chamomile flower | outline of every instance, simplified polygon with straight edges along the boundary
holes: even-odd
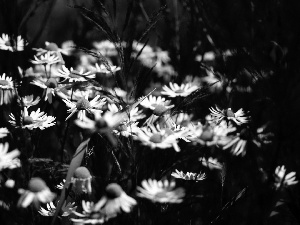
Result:
[[[113,130],[117,135],[121,135],[125,137],[128,137],[132,135],[136,136],[136,133],[141,129],[138,126],[138,122],[126,122],[128,123],[123,123],[118,126],[117,129]]]
[[[0,147],[0,171],[7,168],[9,169],[13,169],[21,166],[19,158],[18,160],[17,158],[20,154],[19,150],[15,150],[8,152],[9,146],[9,144],[8,143],[2,144],[1,142]]]
[[[170,105],[170,102],[172,101],[169,101],[164,98],[160,96],[156,97],[151,95],[149,96],[143,100],[140,104],[146,108],[148,108],[152,110],[153,110],[159,105],[167,107],[165,108],[170,108],[174,107],[174,105]]]
[[[189,95],[193,92],[198,89],[198,87],[189,83],[185,84],[181,84],[181,86],[175,83],[171,83],[170,81],[169,86],[169,87],[165,85],[163,88],[163,90],[161,93],[161,94],[166,95],[172,98],[174,98],[178,96],[183,97],[185,97]]]
[[[72,221],[79,224],[102,224],[106,221],[104,215],[100,213],[96,212],[93,212],[94,207],[94,203],[92,202],[82,200],[82,206],[83,212],[81,213],[74,211],[73,210],[73,214],[77,216],[79,218],[71,218]]]
[[[102,64],[99,66],[96,62],[95,67],[94,72],[95,70],[95,72],[104,74],[109,75],[113,74],[120,70],[121,70],[121,68],[116,66],[108,65],[104,66],[106,65]]]
[[[22,38],[21,36],[17,36],[17,38],[10,37],[6,34],[2,34],[2,37],[0,37],[0,48],[1,50],[5,50],[13,52],[19,51],[23,51],[26,44],[26,42]]]
[[[6,76],[5,72],[4,75],[3,73],[1,77],[0,75],[0,89],[13,89],[14,87],[14,85],[11,77]]]
[[[25,129],[26,128],[30,130],[32,130],[38,128],[42,130],[44,130],[44,129],[52,126],[55,125],[55,117],[51,116],[46,116],[48,115],[44,112],[41,112],[39,108],[35,111],[32,111],[29,115],[28,110],[25,106],[21,120],[21,128]],[[10,117],[10,121],[9,121],[13,126],[17,126],[15,117],[12,113],[8,116]]]
[[[31,63],[38,65],[51,65],[57,63],[61,61],[59,57],[55,54],[52,53],[48,51],[49,52],[47,52],[43,55],[39,56],[41,57],[39,58],[36,56],[34,56],[34,60],[30,60]]]
[[[55,214],[56,208],[56,207],[52,201],[51,202],[46,204],[46,206],[47,208],[40,207],[39,211],[37,212],[43,216],[53,216]],[[75,206],[75,202],[66,204],[66,202],[65,202],[62,207],[62,210],[63,214],[61,216],[65,217],[70,215],[72,212],[76,210],[77,206]]]
[[[181,171],[178,171],[176,168],[175,172],[172,172],[171,176],[172,176],[179,179],[189,180],[193,180],[197,181],[204,180],[206,178],[206,174],[204,173],[198,173],[200,174],[189,172],[185,173]]]
[[[91,183],[92,177],[89,171],[86,167],[78,167],[75,171],[73,176],[71,180],[71,183],[73,183],[73,189],[76,194],[80,194],[84,193],[91,194],[92,190]]]
[[[56,79],[54,78],[50,78],[45,81],[45,82],[41,80],[35,80],[30,83],[37,86],[38,86],[44,89],[45,101],[49,100],[47,101],[50,103],[52,103],[52,97],[55,96],[55,92],[58,86],[58,83]]]
[[[0,105],[7,104],[9,104],[15,95],[14,86],[14,84],[11,77],[8,76],[7,77],[5,73],[0,76]]]
[[[40,100],[40,97],[38,97],[34,100],[32,99],[34,99],[33,95],[29,95],[29,96],[22,97],[22,99],[24,106],[28,108],[30,107],[38,104]]]
[[[70,82],[85,81],[88,79],[90,79],[95,78],[95,74],[91,74],[91,72],[87,72],[85,73],[84,74],[83,69],[79,71],[74,70],[71,66],[70,70],[63,65],[62,68],[63,69],[58,69],[58,72],[60,72],[56,75],[64,78],[64,81],[67,80]]]
[[[184,195],[185,197],[185,190],[182,188],[175,188],[175,182],[173,181],[169,182],[168,180],[163,181],[159,181],[150,179],[148,180],[143,180],[141,184],[142,184],[142,187],[137,187],[137,192],[138,190],[137,196],[151,200],[152,202],[167,203],[181,203],[183,200]]]
[[[78,99],[76,103],[73,102],[68,99],[63,99],[63,100],[70,109],[68,109],[68,112],[71,114],[65,119],[68,120],[74,113],[78,112],[78,119],[83,120],[86,116],[86,110],[88,113],[92,113],[95,111],[100,111],[101,114],[102,110],[102,106],[105,105],[106,101],[106,99],[104,98],[100,99],[100,95],[97,95],[93,100],[89,101],[88,98],[88,94],[85,95],[85,96]]]
[[[108,40],[102,40],[104,41],[97,42],[93,42],[93,45],[96,50],[100,52],[103,56],[107,57],[111,57],[119,55],[114,44]]]
[[[138,120],[142,119],[146,116],[142,113],[142,111],[137,108],[139,107],[132,107],[129,112],[126,112],[126,114],[124,118],[126,119],[124,123],[135,122]],[[118,106],[115,104],[108,104],[108,110],[113,113],[117,113],[124,108],[121,106],[120,105],[118,109]]]
[[[221,170],[223,166],[222,165],[217,159],[210,157],[207,159],[203,157],[202,157],[200,158],[199,159],[199,160],[202,164],[203,166],[207,167],[212,170],[213,169]]]
[[[278,166],[275,171],[275,186],[278,190],[281,186],[285,186],[283,187],[294,185],[298,183],[298,181],[296,179],[296,172],[294,172],[286,173],[286,169],[284,165],[282,166]]]
[[[224,120],[227,121],[232,121],[236,123],[238,125],[240,125],[249,121],[249,117],[247,116],[245,116],[243,109],[239,109],[238,111],[234,113],[231,108],[225,109],[223,110],[219,109],[216,105],[216,109],[212,108],[213,107],[209,108],[212,118],[215,123],[219,123]]]
[[[32,204],[38,209],[40,205],[40,203],[48,203],[52,201],[55,198],[56,194],[51,192],[47,185],[46,184],[42,179],[38,178],[31,178],[31,179],[28,184],[28,190],[20,189],[18,191],[21,195],[17,204],[19,207],[26,208],[31,204]]]
[[[7,128],[3,127],[4,128],[0,128],[0,138],[2,138],[6,137],[9,132]]]

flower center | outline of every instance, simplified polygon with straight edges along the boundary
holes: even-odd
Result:
[[[10,83],[8,81],[4,80],[0,80],[0,85],[4,85],[2,86],[7,85]]]
[[[156,133],[154,134],[150,137],[149,141],[155,143],[161,143],[163,141],[163,137],[160,133]]]
[[[53,78],[49,78],[46,82],[45,85],[49,88],[56,88],[58,84],[57,85],[57,81]]]
[[[162,115],[168,110],[165,106],[161,105],[157,105],[153,111],[153,114],[157,116],[161,116]]]
[[[225,110],[225,114],[228,118],[233,117],[235,117],[235,115],[231,109],[232,108],[227,108],[229,109]]]
[[[47,188],[47,187],[46,183],[41,179],[39,178],[33,178],[29,181],[28,188],[31,192],[39,192]]]
[[[75,170],[74,175],[75,178],[85,179],[91,177],[91,175],[89,171],[86,167],[79,167]]]
[[[25,116],[23,120],[23,124],[26,125],[34,124],[33,123],[33,118],[29,116]]]
[[[106,188],[106,192],[107,196],[108,197],[113,199],[118,197],[121,196],[121,195],[123,192],[122,188],[120,187],[121,186],[115,183],[113,183],[109,184]]]
[[[211,141],[213,140],[213,136],[214,136],[213,132],[211,128],[204,128],[203,132],[202,133],[199,138],[206,142],[207,141]]]
[[[179,94],[181,93],[184,93],[184,90],[180,89],[178,90],[177,90],[174,92]]]
[[[76,108],[79,110],[85,110],[91,108],[89,101],[82,97],[82,98],[78,100],[76,104]]]

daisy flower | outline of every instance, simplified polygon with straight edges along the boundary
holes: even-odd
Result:
[[[52,126],[55,125],[55,117],[51,116],[46,116],[48,115],[44,112],[41,112],[39,108],[38,107],[37,111],[32,111],[29,115],[28,110],[25,106],[24,111],[21,120],[21,128],[25,129],[26,128],[30,130],[32,130],[38,128],[42,130],[44,130],[44,129]],[[16,126],[16,121],[15,116],[11,113],[9,116],[11,120],[9,122],[14,126]]]
[[[125,123],[122,123],[122,124],[118,126],[116,130],[114,130],[112,131],[118,135],[121,135],[125,137],[128,137],[132,135],[136,135],[136,133],[141,129],[138,126],[138,122],[129,122]]]
[[[43,55],[39,56],[41,57],[39,58],[36,56],[34,56],[34,60],[30,60],[31,63],[38,65],[51,65],[57,63],[61,61],[58,56],[55,55],[57,54],[54,54],[48,51],[49,52],[47,52]]]
[[[75,171],[73,176],[71,180],[71,183],[73,183],[73,190],[76,194],[80,194],[84,193],[91,194],[92,190],[91,183],[92,177],[89,171],[86,167],[78,167]]]
[[[185,97],[189,95],[193,92],[198,89],[198,87],[190,83],[186,84],[181,84],[181,86],[175,83],[171,83],[170,81],[169,86],[171,87],[165,86],[167,85],[163,86],[163,90],[161,93],[161,94],[166,95],[172,98],[174,98],[178,96],[183,97]]]
[[[86,81],[88,80],[86,78],[90,79],[95,78],[95,74],[91,74],[91,72],[89,72],[83,73],[83,69],[82,69],[79,71],[74,70],[71,66],[70,70],[63,65],[62,68],[63,69],[58,69],[58,72],[57,76],[63,77],[65,82],[65,80],[69,80],[69,82]]]
[[[197,181],[204,180],[206,178],[206,174],[204,173],[198,173],[200,174],[190,172],[184,173],[182,171],[178,171],[176,168],[175,172],[172,172],[171,176],[172,176],[179,179],[189,180],[193,180]]]
[[[96,62],[95,66],[94,71],[98,73],[102,73],[108,75],[110,75],[117,72],[117,71],[121,70],[121,68],[116,66],[109,65],[105,66],[106,65],[102,64],[99,66]]]
[[[207,159],[203,157],[202,157],[198,159],[200,160],[199,161],[203,164],[202,165],[209,168],[210,169],[216,169],[221,170],[223,166],[222,165],[219,161],[218,163],[218,160],[211,157],[210,157]]]
[[[7,128],[3,127],[4,128],[0,128],[0,138],[2,138],[6,137],[9,132]]]
[[[144,145],[148,146],[152,149],[158,148],[162,149],[171,148],[173,147],[178,153],[180,149],[177,143],[177,139],[184,133],[187,131],[175,132],[169,132],[169,129],[160,129],[159,127],[155,127],[152,125],[148,127],[139,128],[141,129],[137,131],[137,136],[135,139],[139,140]]]
[[[238,111],[234,113],[231,108],[225,109],[223,110],[219,109],[216,105],[216,109],[212,108],[213,107],[209,108],[212,118],[214,122],[219,123],[223,120],[228,121],[232,121],[236,123],[238,125],[240,125],[249,121],[249,117],[247,116],[245,116],[243,109],[239,109]]]
[[[10,103],[15,94],[14,88],[14,84],[11,77],[6,76],[5,73],[0,76],[0,105],[6,104]]]
[[[8,143],[2,144],[1,142],[0,147],[0,171],[7,168],[9,169],[13,169],[21,166],[20,161],[20,160],[15,157],[18,157],[20,154],[19,150],[15,150],[8,152],[9,146],[9,144]]]
[[[140,103],[140,104],[146,108],[148,108],[152,110],[153,110],[159,105],[167,107],[165,108],[170,108],[174,107],[174,105],[170,105],[170,102],[172,101],[167,100],[164,98],[160,96],[156,97],[151,95],[147,97]]]
[[[103,224],[105,221],[104,215],[100,213],[94,212],[93,211],[94,207],[94,203],[92,202],[82,200],[82,206],[83,212],[81,213],[79,213],[75,211],[72,213],[80,218],[71,218],[72,221],[79,224]]]
[[[132,107],[128,113],[126,110],[126,114],[124,118],[127,120],[123,123],[137,122],[136,121],[144,118],[145,116],[142,112],[142,110],[139,110],[138,107]],[[117,113],[124,108],[121,106],[120,105],[118,109],[118,106],[115,104],[108,104],[108,110],[113,113]]]
[[[34,99],[33,95],[29,95],[29,96],[22,97],[22,99],[24,106],[28,108],[30,107],[38,104],[40,100],[40,97],[38,97],[34,100],[32,99]]]
[[[31,178],[28,185],[28,190],[19,189],[19,194],[21,194],[17,205],[22,208],[26,208],[31,204],[32,204],[38,209],[40,205],[40,203],[46,203],[50,202],[54,199],[56,195],[50,191],[50,190],[46,184],[42,179],[38,178]]]
[[[58,86],[58,83],[56,79],[54,78],[50,78],[46,80],[46,82],[39,80],[35,80],[30,83],[37,86],[38,86],[44,89],[45,101],[47,101],[47,99],[49,103],[52,103],[52,96],[55,96],[55,91]]]
[[[299,182],[296,179],[296,172],[294,172],[286,173],[286,169],[284,165],[282,166],[278,166],[275,171],[275,186],[278,190],[281,186],[289,186],[297,184]]]
[[[108,40],[104,40],[104,41],[97,42],[93,42],[94,49],[95,48],[98,52],[99,50],[101,54],[106,57],[110,57],[117,56],[118,54],[117,50],[116,49],[114,44]]]
[[[53,216],[55,214],[56,208],[56,207],[52,201],[51,202],[46,204],[47,209],[40,207],[39,211],[37,212],[43,216]],[[76,210],[77,206],[75,206],[75,202],[71,203],[69,202],[66,206],[66,201],[62,207],[63,214],[61,216],[65,217],[70,215],[72,212]]]
[[[102,113],[102,106],[105,105],[106,101],[106,99],[104,98],[99,100],[100,96],[101,95],[97,95],[93,100],[89,101],[88,98],[88,94],[84,95],[86,96],[79,98],[76,103],[74,103],[68,99],[63,99],[63,100],[70,109],[68,109],[68,112],[71,114],[65,119],[68,120],[74,113],[78,112],[78,119],[83,120],[86,116],[86,111],[91,114],[92,113],[97,110],[101,112],[99,113]]]
[[[143,180],[142,183],[142,187],[137,187],[137,192],[138,190],[137,196],[151,200],[152,202],[167,203],[180,203],[184,200],[182,199],[185,195],[185,190],[182,188],[175,188],[175,182],[173,181],[169,182],[168,180],[163,181],[159,181],[150,179],[148,180]]]
[[[19,51],[23,51],[26,44],[24,40],[24,39],[21,38],[21,36],[17,36],[17,38],[15,39],[11,37],[10,37],[6,34],[2,34],[2,37],[0,37],[0,48],[1,50],[5,50],[13,52]]]

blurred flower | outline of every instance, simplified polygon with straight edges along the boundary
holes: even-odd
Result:
[[[42,130],[44,130],[44,129],[52,126],[55,125],[55,117],[51,116],[46,116],[48,115],[44,112],[41,112],[39,107],[37,110],[38,111],[32,111],[29,115],[28,110],[25,106],[24,111],[21,120],[21,124],[22,124],[21,128],[25,129],[26,128],[30,130],[32,130],[38,128]],[[9,116],[11,120],[9,121],[13,126],[17,126],[15,116],[11,113]]]
[[[144,118],[145,116],[142,112],[142,111],[137,108],[139,107],[134,107],[129,109],[131,110],[128,112],[126,110],[126,115],[124,115],[124,117],[125,121],[122,123],[126,124],[124,123],[136,122],[136,121]],[[108,110],[113,113],[117,113],[124,108],[121,106],[120,105],[118,109],[118,106],[115,104],[108,104]]]
[[[119,55],[118,54],[118,53],[116,49],[114,44],[108,40],[104,40],[104,41],[97,42],[93,42],[93,45],[96,50],[100,52],[103,56],[107,57],[111,57]]]
[[[118,126],[117,129],[113,130],[117,135],[121,135],[125,137],[131,136],[132,135],[136,135],[136,133],[141,129],[137,126],[138,124],[138,122],[125,122],[127,123],[123,123]]]
[[[278,166],[275,171],[275,186],[278,190],[281,186],[290,186],[298,183],[298,181],[296,179],[296,172],[294,172],[286,173],[286,169],[284,165],[282,166]]]
[[[209,168],[210,169],[216,169],[221,170],[223,166],[222,165],[219,161],[218,163],[218,160],[211,157],[210,157],[207,159],[203,157],[202,157],[198,159],[200,160],[199,161],[203,164],[202,165]]]
[[[31,84],[38,86],[44,89],[45,101],[49,100],[47,101],[50,103],[52,103],[52,96],[55,96],[55,91],[58,86],[58,83],[56,79],[54,78],[50,78],[45,81],[47,82],[45,82],[41,80],[35,80],[31,82]]]
[[[216,109],[212,108],[212,107],[208,109],[210,110],[213,121],[218,124],[219,123],[223,120],[228,121],[232,121],[236,123],[238,125],[240,125],[249,121],[249,117],[245,116],[243,109],[239,109],[235,114],[230,108],[224,110],[220,110],[216,105]]]
[[[14,188],[15,186],[15,180],[11,179],[8,179],[5,183],[5,187],[10,188]]]
[[[49,52],[47,52],[43,55],[39,56],[41,57],[39,58],[36,56],[34,56],[34,60],[30,60],[31,63],[35,64],[39,65],[37,64],[46,65],[51,65],[61,61],[58,56],[55,55],[57,54],[54,54],[48,51]]]
[[[20,160],[15,157],[18,157],[20,154],[19,150],[15,150],[8,152],[9,146],[9,144],[8,143],[2,144],[1,142],[0,147],[0,171],[7,168],[9,169],[13,169],[21,166],[20,161]]]
[[[15,96],[14,85],[14,84],[11,77],[6,76],[4,72],[2,76],[0,76],[0,106],[4,104],[8,104],[13,100],[11,99]]]
[[[92,177],[89,171],[86,167],[78,167],[75,171],[73,176],[71,180],[71,183],[73,183],[73,189],[76,194],[80,194],[84,193],[91,194],[92,190],[91,183]]]
[[[86,111],[91,114],[92,113],[97,110],[98,111],[101,113],[102,111],[102,106],[106,103],[106,99],[104,98],[103,98],[99,100],[100,96],[101,95],[97,95],[93,100],[89,101],[88,98],[88,94],[84,95],[86,96],[80,98],[76,103],[76,104],[71,101],[68,99],[63,99],[63,100],[70,109],[68,109],[68,112],[71,114],[65,119],[68,120],[74,113],[78,112],[78,119],[83,120],[86,116]]]
[[[59,183],[59,184],[54,187],[57,189],[62,190],[65,184],[66,180],[64,178],[63,181]]]
[[[186,174],[181,171],[178,171],[176,168],[175,172],[172,172],[171,176],[172,176],[179,179],[189,180],[193,180],[197,181],[204,180],[206,178],[206,174],[205,173],[201,173],[197,174],[198,173],[187,172]]]
[[[146,108],[148,108],[152,110],[156,110],[154,109],[158,106],[163,106],[168,109],[174,107],[174,105],[170,105],[171,101],[167,100],[164,98],[160,96],[156,97],[151,95],[147,97],[140,103],[140,104]]]
[[[29,96],[22,97],[22,99],[24,106],[28,108],[30,107],[38,104],[40,100],[40,97],[37,97],[34,101],[33,99],[33,95],[29,95]]]
[[[0,138],[2,138],[6,137],[9,132],[7,128],[3,127],[4,128],[0,128]]]
[[[137,187],[138,192],[137,195],[138,196],[142,198],[146,198],[152,201],[152,202],[167,203],[180,203],[184,200],[182,199],[185,195],[185,190],[182,188],[175,188],[175,183],[174,181],[170,182],[168,180],[162,181],[153,180],[149,179],[150,180],[143,180],[142,183],[142,187]]]
[[[74,70],[71,66],[70,70],[68,69],[67,69],[63,64],[62,69],[58,69],[58,73],[57,76],[59,76],[65,79],[63,82],[66,80],[69,80],[69,82],[85,81],[87,80],[86,78],[90,79],[95,78],[95,74],[91,74],[91,72],[89,72],[83,73],[83,69],[79,71]]]
[[[74,214],[80,218],[71,218],[72,221],[77,224],[101,224],[105,222],[105,219],[103,214],[95,212],[93,212],[94,204],[93,202],[85,201],[83,199],[82,204],[83,213],[79,213],[75,211],[73,211],[73,215]]]
[[[170,97],[174,98],[178,96],[185,97],[189,95],[193,92],[198,89],[198,87],[191,84],[192,83],[182,84],[180,87],[178,84],[169,82],[169,86],[171,87],[166,86],[166,84],[163,88],[163,92],[162,90],[161,94],[166,95]]]
[[[108,65],[101,64],[100,67],[96,62],[95,66],[94,71],[98,73],[103,73],[107,75],[111,75],[116,72],[120,70],[121,70],[121,68],[116,66]]]
[[[2,34],[2,37],[0,37],[0,48],[1,50],[5,50],[13,52],[19,51],[23,51],[26,44],[24,40],[24,39],[21,38],[21,36],[17,36],[17,38],[16,39],[8,36],[7,34]]]
[[[216,76],[213,70],[206,70],[207,76],[201,78],[201,82],[202,86],[210,85],[209,88],[210,92],[215,93],[220,93],[223,89],[224,84],[224,80]]]
[[[47,209],[40,207],[39,211],[38,212],[43,216],[52,216],[54,215],[56,210],[56,206],[54,205],[52,201],[51,202],[46,204]],[[74,207],[75,203],[71,203],[69,202],[66,206],[66,202],[65,202],[62,207],[63,214],[60,216],[66,217],[64,216],[69,216],[72,212],[76,210],[77,206]]]
[[[27,208],[30,204],[32,204],[38,209],[40,205],[40,203],[46,203],[50,202],[55,198],[56,194],[52,193],[43,180],[39,178],[31,178],[28,185],[28,190],[19,189],[19,194],[21,194],[21,195],[18,202],[18,206],[23,208]]]

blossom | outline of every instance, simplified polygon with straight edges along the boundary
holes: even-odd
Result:
[[[209,168],[210,169],[218,169],[218,170],[222,169],[222,165],[219,161],[218,163],[218,160],[211,157],[210,157],[207,159],[203,157],[202,157],[198,159],[200,160],[199,161],[203,164],[202,165]]]
[[[38,212],[43,216],[53,216],[55,214],[56,208],[56,207],[52,201],[51,202],[46,204],[47,209],[40,207],[39,211]],[[77,206],[75,206],[75,202],[66,204],[66,202],[65,202],[62,207],[63,214],[61,216],[65,217],[70,215],[75,209],[76,211]]]
[[[10,103],[15,94],[14,88],[14,84],[11,77],[8,76],[7,77],[5,73],[0,76],[0,105],[6,104]]]
[[[35,80],[30,83],[37,86],[38,86],[44,89],[45,101],[49,100],[47,101],[50,103],[52,103],[52,96],[55,96],[55,91],[58,86],[58,83],[56,79],[54,78],[50,78],[45,81],[47,82],[45,82],[41,80]]]
[[[114,44],[108,40],[102,40],[104,41],[97,42],[93,42],[93,45],[96,50],[100,52],[103,56],[108,57],[117,56],[118,54],[118,53],[116,49]]]
[[[9,169],[13,169],[21,166],[20,161],[20,160],[15,157],[18,157],[20,154],[19,150],[15,150],[8,152],[9,146],[9,144],[8,143],[2,144],[1,142],[0,147],[0,171],[7,168]]]
[[[22,97],[22,99],[24,106],[28,108],[30,107],[38,104],[40,100],[40,97],[37,97],[34,101],[33,99],[33,95],[29,95],[29,96]]]
[[[219,109],[216,105],[216,109],[212,108],[213,107],[209,108],[212,118],[216,123],[220,123],[223,120],[236,122],[235,123],[238,125],[240,125],[249,121],[249,117],[247,116],[245,116],[243,109],[239,109],[238,111],[234,113],[230,108],[223,110]]]
[[[185,190],[182,188],[175,188],[175,182],[173,181],[169,182],[168,180],[163,181],[159,181],[150,179],[148,180],[143,180],[142,183],[142,187],[137,187],[138,192],[137,195],[138,196],[142,198],[146,198],[152,201],[152,202],[167,203],[180,203],[184,200],[182,199],[185,195]]]
[[[1,77],[0,75],[0,89],[13,89],[14,87],[13,82],[11,77],[6,76],[6,75],[4,72]]]
[[[172,176],[179,179],[190,180],[194,180],[198,181],[203,180],[206,178],[206,174],[204,173],[198,173],[200,174],[190,172],[184,173],[182,171],[178,171],[176,168],[175,172],[172,172],[171,176]]]
[[[4,128],[0,128],[0,138],[2,138],[6,137],[9,132],[7,128],[3,127]]]
[[[73,189],[76,194],[80,194],[85,193],[91,194],[92,191],[91,184],[92,177],[89,171],[86,167],[78,167],[75,171],[73,176],[71,180],[71,183],[73,183]]]
[[[39,208],[40,203],[46,203],[50,202],[54,199],[56,195],[50,191],[50,190],[46,184],[42,179],[38,178],[31,178],[31,179],[28,184],[28,190],[20,189],[18,191],[21,195],[18,202],[18,206],[23,208],[27,208],[30,204],[32,204],[37,208]]]
[[[0,37],[0,48],[1,50],[5,50],[13,52],[19,51],[23,51],[26,44],[26,42],[22,38],[21,36],[17,36],[17,38],[10,37],[6,34],[2,34],[2,37]]]
[[[121,68],[116,66],[108,65],[110,64],[106,65],[102,64],[99,66],[96,62],[94,71],[98,73],[103,73],[109,75],[107,74],[112,74],[117,72],[117,71],[121,70]]]
[[[125,123],[136,122],[136,121],[144,118],[145,116],[142,112],[142,111],[137,108],[139,107],[133,107],[129,110],[126,111],[126,115],[124,115],[124,118],[127,120],[123,122]],[[119,111],[123,109],[122,105],[121,107],[120,105],[118,109],[118,106],[115,104],[108,104],[108,110],[113,113],[121,112]]]
[[[127,137],[131,135],[136,135],[136,134],[139,130],[140,128],[138,126],[138,122],[126,122],[128,123],[124,123],[120,124],[115,130],[112,131],[118,135],[123,135],[121,136]]]
[[[286,173],[286,169],[284,165],[282,166],[278,166],[275,171],[275,186],[276,188],[280,188],[282,186],[290,186],[298,183],[298,181],[296,179],[296,172],[294,172]]]
[[[178,96],[183,97],[185,97],[189,95],[193,92],[198,89],[198,87],[193,85],[190,83],[185,84],[181,84],[181,86],[175,83],[171,83],[170,81],[169,86],[171,87],[166,86],[166,84],[163,88],[163,92],[162,90],[161,94],[169,96],[169,97],[174,98]]]
[[[74,103],[68,99],[63,99],[63,100],[70,109],[68,109],[68,112],[71,114],[65,119],[68,120],[74,113],[78,112],[78,118],[81,120],[86,117],[86,111],[89,113],[91,113],[97,110],[101,112],[102,112],[101,107],[106,103],[106,99],[104,98],[99,100],[100,96],[101,95],[97,95],[93,100],[89,101],[88,100],[88,94],[84,95],[86,96],[80,98],[76,103]]]
[[[164,98],[160,96],[156,97],[151,95],[147,97],[140,103],[140,104],[146,108],[148,108],[152,110],[156,110],[154,109],[158,106],[163,106],[168,109],[174,107],[174,105],[170,105],[170,102],[172,101],[169,101]]]
[[[30,60],[31,63],[39,65],[39,64],[44,65],[51,65],[61,61],[58,56],[55,55],[57,54],[54,54],[48,51],[49,52],[47,52],[43,55],[39,56],[41,57],[39,58],[36,56],[34,56],[34,60]]]
[[[38,128],[42,130],[44,130],[44,129],[52,126],[55,125],[55,117],[51,116],[46,116],[48,115],[44,112],[41,112],[39,107],[37,110],[38,111],[32,111],[29,115],[28,110],[25,106],[24,111],[21,120],[21,126],[23,129],[28,128],[26,129],[32,130]],[[16,126],[16,121],[15,116],[11,113],[9,116],[11,120],[9,122],[14,126]]]
[[[90,78],[95,78],[95,74],[91,74],[91,72],[89,72],[83,73],[83,69],[79,71],[74,70],[71,66],[70,70],[63,65],[62,68],[63,69],[58,69],[58,73],[57,76],[59,76],[65,79],[64,81],[67,80],[69,80],[69,82],[84,81],[88,80],[85,78],[92,79]]]

